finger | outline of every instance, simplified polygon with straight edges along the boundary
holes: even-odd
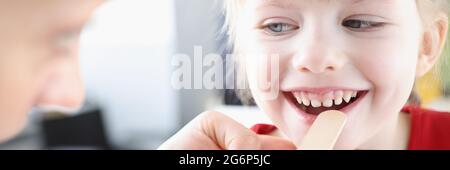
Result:
[[[255,133],[246,127],[227,116],[218,112],[209,111],[202,114],[199,118],[200,123],[202,131],[214,141],[218,144],[217,145],[223,149],[232,150],[257,150],[261,149],[261,142],[259,136]]]

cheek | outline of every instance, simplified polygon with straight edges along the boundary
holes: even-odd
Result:
[[[416,66],[418,53],[418,46],[411,43],[391,40],[383,43],[376,43],[380,45],[373,45],[369,47],[359,48],[366,50],[355,56],[362,56],[354,60],[358,63],[356,64],[366,77],[374,86],[376,91],[375,95],[379,94],[381,99],[381,97],[387,99],[392,98],[406,98],[408,97],[414,83]]]
[[[282,81],[283,75],[287,72],[291,65],[289,55],[286,48],[282,46],[280,42],[276,43],[263,43],[258,41],[254,41],[251,46],[246,46],[245,56],[245,64],[249,85],[252,90],[254,97],[262,100],[269,101],[273,101],[279,98],[280,93],[280,85]]]
[[[44,77],[44,72],[41,68],[37,67],[36,63],[40,63],[36,60],[33,60],[33,55],[27,55],[15,53],[0,53],[0,127],[0,142],[11,137],[21,130],[27,119],[28,113],[30,109],[33,105],[40,90],[40,84]]]
[[[374,43],[367,43],[363,45],[355,45],[355,48],[360,49],[364,49],[364,51],[358,51],[352,54],[352,61],[356,67],[360,70],[365,77],[365,79],[371,83],[373,88],[372,90],[369,104],[365,111],[366,113],[357,122],[361,122],[353,129],[366,129],[366,132],[361,134],[372,134],[373,131],[369,132],[369,130],[376,130],[390,120],[393,120],[407,101],[413,86],[415,78],[415,73],[419,46],[409,42],[407,42],[407,39],[399,40],[391,40]]]
[[[23,71],[15,70],[0,70],[0,82],[9,82],[7,83],[1,83],[0,86],[0,141],[2,141],[13,136],[15,134],[21,130],[26,121],[29,109],[31,108],[35,94],[34,85],[32,81],[28,81],[32,78]]]
[[[289,136],[289,129],[305,129],[304,127],[296,128],[288,127],[288,125],[299,125],[297,118],[298,119],[287,104],[279,88],[280,85],[283,80],[283,76],[291,67],[289,50],[278,43],[263,44],[259,42],[246,47],[245,64],[248,82],[251,91],[256,103],[265,113],[275,125]],[[271,87],[269,90],[261,88],[261,79],[264,79],[263,73],[272,79],[270,80]],[[261,67],[269,62],[273,64],[273,59],[277,59],[278,67]]]

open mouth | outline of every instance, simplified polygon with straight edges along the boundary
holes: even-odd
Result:
[[[351,90],[337,90],[335,91],[330,91],[324,94],[320,94],[303,91],[299,91],[283,92],[283,93],[291,104],[292,105],[302,112],[312,116],[316,116],[321,113],[325,111],[332,110],[338,110],[344,112],[351,108],[353,106],[357,104],[368,92],[368,90],[361,91]]]

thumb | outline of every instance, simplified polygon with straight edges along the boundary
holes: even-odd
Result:
[[[257,150],[262,149],[262,143],[258,135],[233,119],[219,112],[210,111],[204,113],[198,117],[201,127],[202,132],[206,135],[217,144],[220,148],[228,150]]]
[[[287,140],[280,137],[276,137],[264,135],[258,135],[252,131],[248,128],[239,123],[233,119],[225,115],[218,112],[205,112],[200,118],[202,122],[202,129],[205,134],[212,140],[216,142],[220,148],[230,150],[295,150],[296,146],[291,142]]]

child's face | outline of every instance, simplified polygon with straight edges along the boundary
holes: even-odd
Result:
[[[329,0],[300,0],[296,1],[282,0],[247,0],[244,5],[242,16],[236,28],[236,42],[240,53],[246,57],[245,64],[250,87],[257,103],[280,129],[298,145],[318,113],[330,109],[343,110],[348,116],[348,120],[336,147],[340,149],[353,149],[375,134],[382,127],[387,125],[396,119],[401,108],[406,102],[411,92],[416,75],[416,67],[421,46],[422,26],[416,2],[411,0],[341,0],[337,1]],[[280,63],[278,75],[279,82],[272,82],[273,88],[279,83],[279,94],[277,98],[268,100],[264,96],[270,91],[258,89],[258,76],[261,72],[258,67],[268,61],[271,54],[279,55]],[[274,70],[269,68],[262,71],[270,75]],[[346,102],[350,97],[350,103]]]
[[[19,0],[0,1],[0,124],[0,141],[10,137],[20,129],[26,119],[28,110],[34,106],[50,106],[57,105],[69,108],[78,107],[83,100],[83,90],[78,71],[78,61],[77,57],[78,39],[80,31],[94,9],[103,0],[43,0],[37,1]]]

